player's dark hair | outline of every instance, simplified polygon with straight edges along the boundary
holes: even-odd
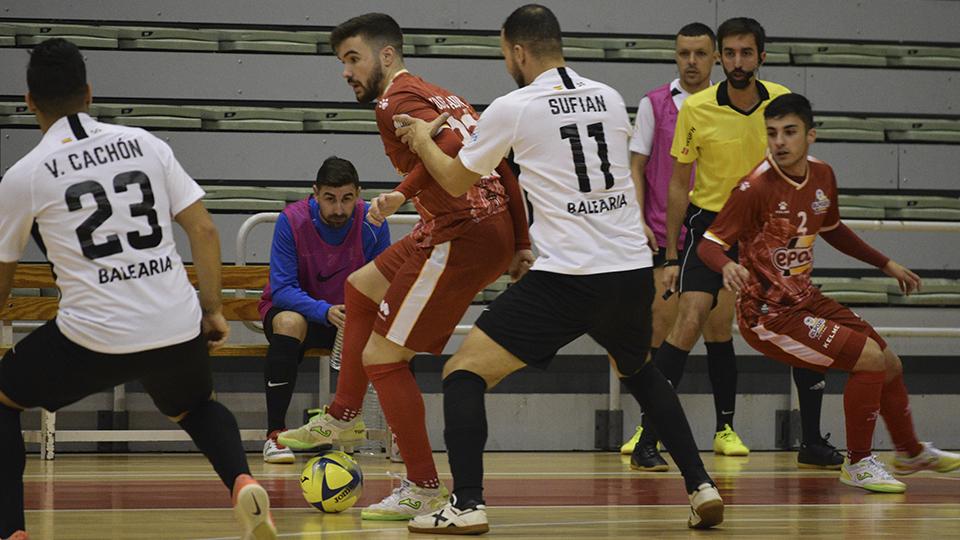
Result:
[[[715,45],[716,41],[716,35],[710,27],[703,23],[697,22],[693,22],[682,27],[677,34],[677,36],[694,37],[705,36],[709,37],[711,44]]]
[[[374,12],[356,16],[340,24],[331,32],[330,39],[331,46],[335,52],[341,43],[348,38],[359,36],[368,44],[375,45],[374,49],[378,51],[388,45],[393,47],[397,55],[402,58],[403,50],[403,35],[399,25],[390,15]]]
[[[360,189],[360,183],[357,171],[352,163],[345,159],[334,156],[330,156],[324,160],[317,172],[315,184],[318,188],[325,186],[330,187],[340,187],[351,184]]]
[[[519,44],[530,50],[533,54],[543,57],[553,57],[562,56],[562,35],[559,23],[553,12],[546,7],[538,4],[528,4],[518,8],[511,13],[502,26],[503,33],[507,42],[511,44]]]
[[[718,28],[717,35],[718,49],[722,50],[723,46],[723,41],[726,37],[744,35],[753,35],[755,39],[758,54],[764,52],[765,35],[765,31],[761,24],[753,18],[743,17],[736,17],[724,21]]]
[[[792,93],[788,93],[780,96],[771,101],[767,106],[764,112],[764,118],[779,118],[791,114],[797,115],[804,123],[806,130],[810,130],[814,124],[814,118],[811,104],[807,98],[800,94]]]
[[[87,88],[86,69],[83,57],[76,45],[62,38],[51,38],[37,45],[31,50],[27,70],[27,84],[29,92],[34,102],[41,111],[48,114],[61,116],[73,112],[82,107]]]

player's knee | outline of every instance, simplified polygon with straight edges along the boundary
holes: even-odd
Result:
[[[301,314],[291,311],[282,311],[273,318],[272,324],[274,334],[292,337],[300,341],[304,340],[307,329],[307,321]]]
[[[903,370],[902,362],[897,354],[892,352],[889,348],[883,351],[884,357],[884,363],[887,380],[891,380],[902,374]]]
[[[884,354],[877,342],[872,339],[867,338],[865,345],[855,366],[855,371],[886,371],[886,362]]]
[[[466,371],[474,374],[483,379],[486,383],[488,390],[501,381],[510,372],[497,369],[496,365],[485,365],[472,361],[467,355],[456,354],[445,363],[441,377],[445,379],[451,374],[457,371]]]
[[[205,406],[209,403],[216,402],[215,396],[216,398],[215,392],[211,391],[205,396],[197,398],[194,403],[184,408],[180,414],[160,410],[171,420],[176,423],[179,423],[186,418],[193,412]]]

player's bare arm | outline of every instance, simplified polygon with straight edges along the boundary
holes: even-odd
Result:
[[[636,190],[638,203],[640,207],[642,216],[645,195],[645,186],[646,180],[645,173],[645,169],[649,156],[631,151],[630,156],[630,162],[631,176]],[[654,253],[659,252],[659,246],[653,232],[644,221],[642,225],[650,247]]]
[[[371,205],[367,214],[367,221],[373,225],[380,226],[387,218],[395,213],[407,200],[405,195],[398,191],[390,191],[392,192],[383,193],[379,195],[371,201]]]
[[[202,311],[202,328],[211,349],[219,348],[225,343],[229,334],[229,327],[222,313],[221,290],[221,258],[219,234],[216,227],[201,201],[196,201],[175,216],[175,220],[185,231],[189,240],[198,282],[199,300]]]
[[[438,117],[429,123],[407,115],[397,115],[392,119],[401,126],[396,131],[397,137],[420,157],[421,161],[436,181],[452,196],[458,197],[466,193],[482,176],[466,168],[458,157],[452,158],[445,153],[433,140],[433,136],[446,122],[449,115],[445,114]]]
[[[689,203],[689,181],[692,170],[692,163],[680,163],[674,158],[673,168],[668,191],[667,209],[666,238],[667,245],[664,247],[667,260],[676,260],[678,256],[677,246],[681,227],[686,210]],[[676,290],[676,283],[679,272],[678,265],[664,267],[663,281],[666,290]]]
[[[13,262],[0,262],[0,308],[6,300],[12,288],[15,271],[18,263],[15,261]]]

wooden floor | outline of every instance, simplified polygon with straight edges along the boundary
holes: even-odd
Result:
[[[489,538],[713,538],[858,538],[893,537],[899,539],[960,538],[960,474],[940,475],[925,472],[909,477],[906,495],[873,495],[838,483],[837,473],[796,470],[793,453],[756,453],[745,459],[702,455],[726,502],[726,519],[721,528],[706,533],[686,529],[687,501],[677,469],[667,473],[630,472],[628,458],[611,453],[494,453],[486,456],[486,495],[491,526]],[[239,533],[231,512],[229,494],[200,455],[58,455],[54,462],[41,462],[35,455],[27,459],[26,484],[27,524],[32,539],[235,539]],[[403,522],[361,522],[357,507],[341,514],[324,514],[308,506],[301,496],[297,478],[304,456],[294,465],[264,465],[256,454],[248,455],[252,467],[270,493],[281,538],[339,539],[358,538],[397,539],[409,537]],[[402,473],[403,467],[375,456],[359,456],[366,482],[359,507],[378,501],[399,483],[388,472]],[[434,455],[443,479],[450,484],[445,454]],[[411,538],[432,538],[410,533]]]

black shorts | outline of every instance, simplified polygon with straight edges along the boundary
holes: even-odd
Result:
[[[590,275],[568,275],[533,270],[497,298],[474,323],[492,339],[527,364],[545,369],[560,348],[584,334],[588,334],[613,356],[622,373],[629,375],[643,365],[648,352],[651,336],[651,307],[654,291],[651,268]]]
[[[180,344],[139,352],[123,354],[109,354],[92,351],[71,341],[60,332],[55,320],[51,320],[24,338],[5,354],[0,364],[0,390],[17,404],[27,408],[42,407],[52,412],[90,395],[107,390],[129,381],[139,380],[158,408],[165,416],[173,417],[189,411],[208,400],[213,390],[209,356],[205,339],[201,335]]]
[[[307,333],[301,347],[301,361],[304,352],[310,348],[332,349],[335,340],[337,331],[337,327],[307,321]],[[272,325],[273,320],[276,315],[284,311],[290,311],[278,308],[274,306],[269,309],[264,318],[263,323],[264,333],[269,343],[272,341],[274,335]]]
[[[713,271],[700,260],[697,254],[697,248],[703,240],[703,236],[718,214],[689,204],[684,224],[687,229],[684,246],[685,247],[680,259],[679,290],[680,294],[691,291],[706,292],[711,294],[715,297],[723,286],[723,275]],[[726,254],[734,261],[738,261],[737,247],[735,244]]]

